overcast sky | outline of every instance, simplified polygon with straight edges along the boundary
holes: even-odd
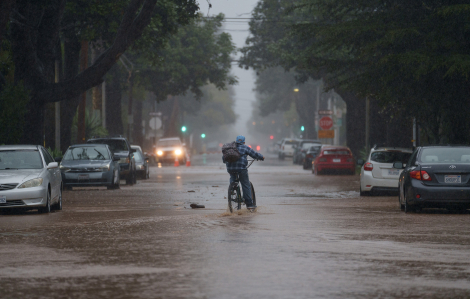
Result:
[[[237,63],[232,63],[232,73],[238,78],[239,84],[234,87],[236,95],[235,113],[239,116],[237,120],[236,127],[240,134],[249,135],[245,125],[250,117],[252,109],[251,103],[256,99],[253,91],[255,78],[252,70],[246,70],[239,68]],[[258,2],[257,0],[209,0],[212,6],[209,11],[209,16],[223,13],[226,18],[247,18],[251,17],[251,12]],[[249,32],[248,20],[226,20],[225,25],[225,31],[229,33],[237,48],[241,48],[245,45],[245,41],[248,36]],[[206,17],[208,13],[208,4],[207,0],[199,0],[200,10]]]

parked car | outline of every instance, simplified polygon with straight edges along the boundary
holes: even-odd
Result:
[[[284,158],[288,156],[291,157],[293,156],[295,146],[297,146],[299,142],[299,140],[293,139],[284,139],[284,141],[283,141],[279,151],[278,154],[279,159],[283,160]]]
[[[406,212],[415,211],[422,208],[470,209],[470,146],[423,146],[417,148],[413,153],[405,166],[402,162],[395,162],[393,166],[397,169],[404,168],[400,175],[398,184],[399,192],[399,197],[398,197],[400,208]]]
[[[176,137],[170,138],[163,138],[158,140],[156,150],[157,157],[159,162],[173,162],[177,159],[180,164],[182,163],[185,164],[186,162],[186,153],[185,144],[181,142],[180,138]]]
[[[38,212],[45,213],[49,213],[51,209],[62,210],[62,190],[63,186],[59,168],[57,163],[45,148],[39,145],[6,145],[0,147],[0,209],[6,209],[19,208],[27,210],[32,209],[38,209]]]
[[[402,162],[405,166],[412,153],[412,149],[388,147],[374,147],[365,161],[361,159],[357,159],[357,164],[362,166],[361,168],[360,181],[360,195],[363,196],[370,195],[382,191],[398,191],[398,179],[402,169],[397,169],[393,167],[393,162]]]
[[[315,145],[310,147],[306,152],[302,162],[303,166],[303,169],[311,169],[312,167],[312,163],[316,157],[319,153],[321,149],[321,145],[319,144],[320,145]]]
[[[321,141],[317,140],[300,140],[297,146],[295,147],[293,155],[293,163],[296,164],[303,164],[304,156],[305,158],[306,153],[310,147],[316,145],[321,146]]]
[[[333,171],[337,172],[340,171],[353,175],[355,174],[355,164],[351,150],[348,147],[344,146],[322,145],[321,149],[320,154],[316,157],[312,166],[312,171],[315,175],[319,175],[324,173],[328,171],[332,172]]]
[[[70,190],[73,187],[98,186],[105,186],[109,189],[120,189],[120,168],[119,163],[120,157],[113,155],[107,144],[86,144],[79,144],[70,146],[60,161],[60,169],[65,188]]]
[[[144,155],[141,150],[140,146],[135,145],[131,145],[131,149],[136,149],[136,152],[134,154],[134,158],[136,163],[136,167],[137,177],[145,180],[149,178],[149,158]]]
[[[120,179],[125,179],[127,185],[132,185],[136,183],[136,169],[135,160],[132,156],[136,149],[131,149],[130,145],[128,141],[125,137],[119,135],[114,137],[102,137],[92,138],[87,141],[87,143],[102,144],[107,144],[114,156],[120,158],[119,162],[120,170],[119,168],[120,175]]]

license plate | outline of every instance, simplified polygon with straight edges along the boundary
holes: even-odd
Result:
[[[78,175],[78,180],[88,180],[89,179],[89,175],[88,174],[84,174],[82,175]]]
[[[341,162],[341,159],[333,159],[333,162],[337,162],[335,163]]]
[[[399,170],[394,169],[392,170],[391,168],[389,171],[388,169],[388,174],[391,175],[399,175]]]
[[[445,175],[445,183],[461,183],[461,175]]]
[[[6,196],[0,196],[0,203],[6,203]]]

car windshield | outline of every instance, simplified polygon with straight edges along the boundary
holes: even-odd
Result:
[[[89,142],[92,143],[96,143],[103,144],[107,144],[112,152],[115,153],[113,152],[129,151],[125,140],[117,139],[99,139],[97,140],[93,140]]]
[[[165,147],[180,146],[181,144],[179,140],[160,140],[157,145],[160,147]]]
[[[286,141],[285,140],[284,145],[294,145],[298,144],[298,141]]]
[[[302,145],[302,149],[307,149],[311,147],[311,146],[315,144],[316,143],[303,143]]]
[[[309,149],[309,151],[319,152],[321,148],[321,146],[311,146]]]
[[[39,169],[43,168],[43,164],[39,151],[35,150],[8,150],[6,151],[0,151],[0,170],[11,169]]]
[[[325,150],[323,153],[323,155],[350,155],[350,152],[346,150]]]
[[[81,147],[77,147],[69,148],[65,154],[63,158],[64,161],[73,160],[109,160],[110,158],[108,152],[105,147],[99,146],[95,147],[89,146],[85,146]]]
[[[144,160],[142,155],[140,151],[137,150],[134,154],[134,158],[136,162],[143,162],[143,160]]]
[[[411,153],[402,152],[398,151],[376,151],[371,154],[371,156],[370,160],[375,162],[382,163],[389,163],[400,162],[404,164],[406,164],[408,161],[411,155]]]
[[[470,163],[470,147],[461,147],[455,148],[448,147],[444,148],[427,148],[423,149],[419,158],[420,162],[427,163]]]

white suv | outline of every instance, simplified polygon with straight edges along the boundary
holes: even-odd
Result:
[[[381,148],[374,147],[371,151],[366,161],[359,159],[357,160],[357,164],[361,165],[360,184],[360,195],[363,196],[370,195],[376,192],[385,191],[398,191],[398,180],[402,169],[397,169],[393,168],[393,162],[401,162],[406,165],[412,153],[412,149],[388,147],[379,147]]]
[[[292,157],[294,152],[294,148],[299,144],[299,140],[295,139],[284,139],[280,147],[278,154],[279,159],[283,159],[287,156],[288,156]]]
[[[170,138],[163,138],[158,140],[156,147],[156,153],[158,162],[173,162],[177,159],[179,163],[186,163],[186,151],[185,144],[181,142],[180,138],[176,137],[172,137]]]

